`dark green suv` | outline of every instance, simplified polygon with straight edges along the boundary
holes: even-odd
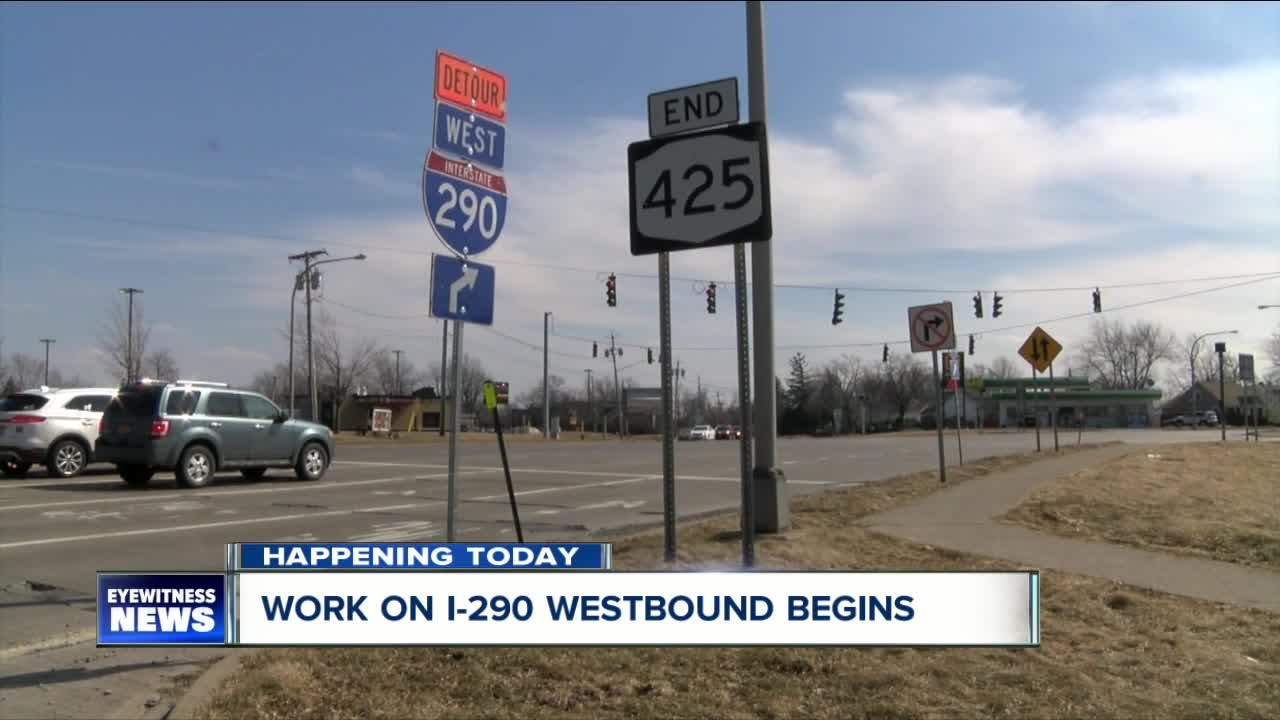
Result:
[[[226,384],[189,381],[163,382],[144,381],[121,387],[104,412],[94,450],[95,460],[115,464],[124,480],[131,485],[146,485],[158,469],[174,470],[178,483],[186,488],[206,486],[216,471],[238,469],[248,479],[260,479],[269,468],[293,468],[299,480],[317,480],[324,475],[333,457],[332,431],[322,425],[290,418],[273,403],[257,393],[229,388]]]

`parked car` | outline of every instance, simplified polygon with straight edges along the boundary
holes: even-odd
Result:
[[[735,438],[733,426],[728,425],[720,425],[715,427],[715,439],[719,440],[722,439],[733,439]]]
[[[122,387],[104,412],[95,453],[101,461],[115,463],[125,483],[142,486],[148,483],[158,469],[172,470],[182,487],[200,487],[206,485],[220,469],[238,469],[246,479],[260,479],[269,468],[292,468],[300,480],[317,480],[324,475],[334,456],[333,435],[325,425],[294,419],[261,394],[230,388],[227,384],[190,381],[162,382],[142,382]]]
[[[98,433],[99,418],[116,392],[112,388],[77,388],[55,389],[43,387],[13,394],[0,400],[0,473],[6,476],[19,477],[25,475],[33,465],[43,465],[52,477],[73,478],[94,461],[93,450]]]
[[[716,438],[715,429],[709,425],[696,425],[688,429],[683,429],[678,433],[678,438],[682,440],[713,440]]]
[[[1218,424],[1218,416],[1216,411],[1211,410],[1198,414],[1196,424],[1205,426],[1216,427]]]

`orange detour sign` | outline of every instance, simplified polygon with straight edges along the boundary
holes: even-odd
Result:
[[[442,51],[436,51],[435,97],[476,113],[484,115],[500,122],[505,122],[506,114],[507,82],[503,75]]]

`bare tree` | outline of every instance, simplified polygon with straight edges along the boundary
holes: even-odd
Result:
[[[180,372],[177,362],[168,349],[160,349],[148,355],[142,365],[142,375],[148,375],[157,379],[174,380],[179,378]]]
[[[1182,393],[1191,387],[1191,347],[1195,339],[1195,334],[1189,334],[1176,344],[1173,351],[1174,357],[1167,378],[1171,388],[1176,393]],[[1198,382],[1212,382],[1216,385],[1218,374],[1218,358],[1213,349],[1214,343],[1208,338],[1200,342],[1194,359],[1195,367],[1195,377]],[[1237,356],[1233,353],[1226,353],[1223,359],[1224,378],[1228,382],[1237,382],[1239,377]]]
[[[1280,382],[1280,325],[1278,325],[1268,340],[1265,347],[1265,351],[1269,360],[1270,367],[1265,376],[1273,382]]]
[[[981,375],[974,374],[975,377],[982,377],[990,379],[1011,379],[1016,378],[1022,375],[1026,375],[1028,366],[1024,364],[1021,366],[1006,356],[999,356],[993,360],[990,366],[983,367],[983,371]]]
[[[255,375],[249,386],[250,389],[268,397],[274,402],[287,410],[288,406],[288,369],[287,364],[278,362],[270,369],[261,371]],[[305,372],[295,372],[295,392],[305,394]]]
[[[549,403],[553,412],[565,402],[570,399],[571,394],[563,377],[556,374],[548,374]],[[541,408],[543,401],[543,386],[540,378],[537,384],[519,396],[519,402],[526,408],[536,407]],[[596,383],[597,388],[600,383]]]
[[[318,319],[313,318],[314,350],[317,378],[317,386],[328,389],[334,403],[335,430],[339,430],[338,421],[344,399],[349,396],[358,383],[368,382],[378,350],[373,340],[365,339],[352,342],[344,339],[331,315],[321,310]]]
[[[14,353],[9,356],[8,367],[9,378],[19,391],[40,386],[44,380],[44,367],[43,360],[24,353]],[[54,380],[53,373],[51,373],[50,381]]]
[[[132,332],[133,336],[131,347],[129,341],[129,312],[127,302],[119,299],[113,304],[100,332],[99,343],[104,365],[111,374],[122,382],[130,378],[143,377],[143,361],[152,328],[151,324],[146,321],[142,301],[135,297],[133,304]],[[130,349],[132,353],[132,370],[129,366]]]
[[[470,412],[474,412],[478,409],[483,390],[483,383],[490,379],[480,359],[464,352],[460,372],[460,380],[457,395],[460,409]]]
[[[1157,323],[1139,320],[1127,327],[1121,320],[1109,321],[1105,318],[1093,321],[1088,339],[1081,350],[1082,361],[1088,366],[1091,377],[1096,378],[1101,386],[1111,389],[1142,389],[1153,386],[1155,366],[1161,362],[1177,360],[1174,334]]]
[[[911,355],[896,355],[887,363],[883,364],[880,372],[876,374],[874,386],[881,400],[891,405],[896,412],[897,424],[902,425],[907,411],[913,403],[928,399],[931,372],[924,364]]]
[[[395,353],[388,349],[382,349],[376,353],[373,361],[372,378],[373,385],[380,393],[388,395],[411,392],[418,386],[428,381],[428,374],[422,372],[410,361],[401,356],[399,362],[398,378]]]

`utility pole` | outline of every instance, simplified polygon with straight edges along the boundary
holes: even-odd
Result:
[[[397,349],[392,351],[396,358],[395,365],[395,392],[397,396],[402,394],[401,386],[400,365],[400,357],[403,352],[402,350]]]
[[[588,404],[588,413],[592,419],[593,433],[595,430],[595,416],[593,402],[592,379],[592,369],[589,368],[585,370],[587,378]],[[584,419],[583,430],[582,434],[585,438],[585,417]]]
[[[703,422],[705,413],[704,412],[701,381],[701,377],[697,375],[697,393],[695,401],[696,415],[698,422]]]
[[[441,410],[439,424],[439,434],[442,438],[445,433],[445,404],[447,401],[447,356],[449,329],[448,320],[442,320],[442,340],[440,386]]]
[[[789,501],[783,472],[776,465],[776,438],[777,430],[775,386],[772,240],[751,243],[752,302],[754,335],[754,376],[757,395],[754,405],[753,431],[755,464],[753,478],[755,496],[752,506],[757,531],[769,533],[779,532],[789,526]],[[751,122],[767,123],[767,95],[763,7],[762,0],[746,0],[746,36],[748,68],[749,118]]]
[[[304,263],[306,319],[308,392],[310,408],[309,420],[313,422],[319,422],[318,398],[314,366],[312,308],[312,288],[315,279],[312,274],[312,263],[315,258],[329,254],[325,250],[311,250],[289,256],[290,261],[302,260]]]
[[[549,319],[552,313],[550,312],[544,312],[543,384],[543,415],[544,417],[543,428],[544,439],[550,439],[550,424],[549,363],[548,359],[549,351]]]
[[[49,379],[49,367],[50,345],[57,341],[53,339],[41,339],[40,342],[44,343],[45,347],[44,381],[44,385],[48,387]]]
[[[125,380],[126,384],[132,383],[135,379],[134,375],[133,344],[133,315],[134,295],[144,292],[140,289],[130,287],[124,288],[119,291],[128,295],[127,346],[126,357],[126,376]]]
[[[619,438],[623,437],[624,431],[624,415],[621,398],[621,388],[618,377],[617,358],[623,354],[623,349],[616,346],[614,334],[611,331],[610,342],[610,348],[606,351],[606,355],[612,359],[615,384],[615,399],[618,415],[618,426]]]

